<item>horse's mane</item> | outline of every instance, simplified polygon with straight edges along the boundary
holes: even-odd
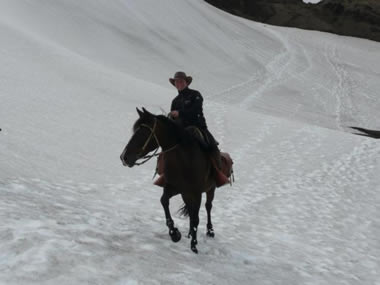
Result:
[[[187,145],[191,144],[195,142],[195,138],[182,126],[178,123],[171,119],[163,115],[154,115],[155,118],[163,122],[164,124],[169,125],[170,130],[173,135],[177,138],[179,144],[183,145]],[[133,128],[133,132],[137,132],[136,131],[142,123],[143,124],[146,119],[146,117],[142,116],[134,123]]]
[[[169,125],[172,134],[178,139],[178,143],[182,145],[188,145],[192,144],[196,142],[195,138],[181,125],[173,120],[163,115],[157,115],[156,118],[161,121],[168,125]]]

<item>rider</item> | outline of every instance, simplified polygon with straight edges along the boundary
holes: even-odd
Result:
[[[178,95],[173,100],[171,106],[171,112],[168,114],[175,119],[179,119],[183,127],[195,126],[202,132],[203,136],[207,143],[201,145],[210,153],[212,158],[215,162],[218,169],[216,177],[217,186],[223,185],[229,182],[228,178],[221,172],[221,158],[220,151],[218,147],[218,143],[209,131],[203,113],[203,98],[199,91],[188,88],[192,81],[192,76],[187,76],[185,72],[179,71],[175,73],[174,77],[169,79],[170,83],[178,89]]]

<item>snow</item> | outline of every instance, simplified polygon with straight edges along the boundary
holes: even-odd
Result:
[[[0,99],[0,284],[330,284],[380,284],[380,208],[380,148],[379,141],[349,134],[349,125],[379,130],[380,46],[377,42],[317,32],[271,26],[252,22],[229,15],[200,0],[88,1],[0,0]],[[171,199],[171,211],[184,239],[175,244],[170,241],[160,201],[161,189],[152,185],[154,162],[130,169],[122,166],[119,156],[130,136],[133,123],[137,118],[135,107],[143,106],[155,113],[167,111],[176,92],[167,80],[179,69],[193,75],[192,87],[201,91],[205,99],[205,112],[210,129],[222,146],[234,159],[236,183],[217,190],[212,214],[216,237],[211,239],[205,237],[206,214],[203,206],[200,215],[198,255],[191,253],[187,239],[188,221],[174,213],[182,203],[179,197]]]
[[[303,0],[303,2],[308,3],[316,4],[322,1],[323,0]]]

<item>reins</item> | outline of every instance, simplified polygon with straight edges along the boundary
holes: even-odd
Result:
[[[168,152],[174,149],[179,145],[177,144],[176,144],[172,147],[166,150],[163,150],[159,153],[157,153],[158,149],[159,149],[160,145],[159,141],[155,132],[156,130],[157,122],[157,118],[155,118],[153,128],[146,124],[141,124],[139,128],[137,130],[141,128],[142,127],[148,128],[151,132],[141,150],[137,155],[138,159],[144,159],[143,161],[139,162],[135,162],[136,165],[141,165],[145,163],[151,159],[152,158],[160,155],[161,154]],[[157,148],[155,150],[153,154],[148,154],[140,158],[140,154],[144,152],[149,143],[152,138],[153,136],[157,144]]]

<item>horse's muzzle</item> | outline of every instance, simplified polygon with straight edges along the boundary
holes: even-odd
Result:
[[[136,164],[135,163],[134,161],[136,160],[129,161],[126,159],[125,158],[124,152],[120,157],[121,160],[123,165],[125,166],[132,167]]]

